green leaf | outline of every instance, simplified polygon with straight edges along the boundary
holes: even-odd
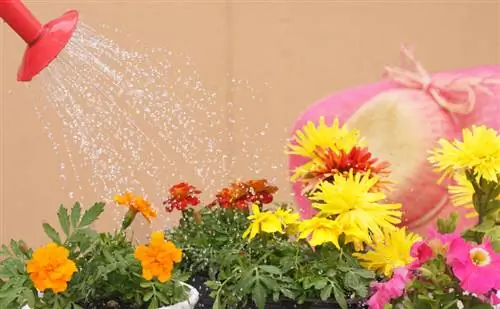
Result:
[[[480,304],[476,305],[470,308],[473,309],[491,309],[492,307],[491,305],[487,304]]]
[[[319,278],[318,280],[314,281],[314,287],[316,290],[320,290],[324,288],[328,283],[328,280],[324,278]]]
[[[84,309],[84,308],[75,303],[73,303],[73,309]]]
[[[495,221],[494,223],[492,220],[485,220],[485,221],[478,225],[470,229],[477,232],[479,232],[486,233],[492,229],[495,225]]]
[[[336,300],[339,305],[342,309],[348,309],[347,304],[347,302],[345,298],[345,295],[341,288],[335,283],[332,286],[335,300]]]
[[[140,286],[143,288],[148,288],[152,286],[153,284],[152,282],[148,281],[144,281],[140,283]]]
[[[149,300],[153,297],[154,293],[153,291],[149,291],[151,292],[147,292],[143,297],[143,301],[145,302],[149,302]]]
[[[155,298],[153,298],[153,299],[150,303],[148,307],[148,309],[158,309],[159,307],[158,300]]]
[[[264,276],[260,276],[259,279],[269,290],[274,290],[278,288],[278,284],[277,281],[270,277]]]
[[[332,285],[329,284],[322,289],[320,293],[320,297],[322,301],[326,301],[331,297],[332,289]]]
[[[257,283],[253,286],[252,293],[252,298],[256,305],[258,309],[264,309],[266,300],[266,290],[263,285],[259,282],[255,282]]]
[[[358,277],[353,273],[346,273],[344,277],[344,283],[345,287],[355,291],[357,290],[359,285],[360,285],[360,281]]]
[[[32,290],[28,289],[24,289],[23,291],[23,295],[26,300],[29,307],[31,308],[35,308],[35,296]]]
[[[43,228],[47,236],[53,241],[58,244],[61,244],[61,240],[59,234],[50,224],[46,223],[44,223],[43,226]]]
[[[270,265],[260,265],[259,268],[260,269],[265,272],[270,273],[268,274],[281,275],[282,273],[282,272],[278,267]]]
[[[62,229],[66,236],[68,236],[70,231],[70,218],[69,220],[67,209],[62,205],[60,205],[57,215],[58,215],[59,222]]]
[[[100,215],[104,210],[105,204],[103,203],[95,203],[92,207],[85,211],[83,216],[79,224],[79,227],[85,227],[91,224],[95,221],[97,220]]]
[[[292,291],[286,288],[282,287],[281,289],[280,287],[280,292],[286,297],[290,299],[295,299],[296,296],[295,295]]]
[[[75,230],[78,226],[78,223],[80,219],[81,213],[81,207],[80,203],[76,202],[72,208],[71,211],[71,225]]]

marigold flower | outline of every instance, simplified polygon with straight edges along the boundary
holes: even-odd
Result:
[[[185,209],[189,206],[195,206],[199,205],[200,201],[197,195],[201,193],[197,188],[185,182],[181,182],[173,186],[169,189],[169,196],[167,200],[163,202],[166,211],[171,212],[176,209],[181,211]]]
[[[249,226],[242,236],[245,238],[249,237],[249,240],[253,239],[256,235],[262,232],[267,233],[283,232],[283,224],[279,217],[275,214],[269,211],[262,211],[261,213],[259,206],[253,203],[252,208],[252,215],[248,216],[248,218],[251,222]]]
[[[298,229],[300,233],[299,238],[300,239],[308,238],[311,234],[312,236],[309,241],[310,245],[314,247],[322,244],[329,243],[329,242],[333,244],[338,248],[340,248],[339,242],[339,238],[343,231],[340,225],[336,221],[326,218],[318,217],[314,217],[314,218],[302,221],[299,225]]]
[[[234,183],[228,188],[223,188],[220,192],[216,194],[216,199],[208,206],[211,207],[217,204],[223,208],[249,209],[247,207],[253,203],[262,204],[270,204],[273,200],[273,194],[279,191],[277,187],[268,183],[268,181],[264,179],[259,180],[252,180],[244,182],[238,182]]]
[[[293,213],[291,209],[287,209],[279,208],[274,213],[281,221],[286,230],[287,234],[292,235],[296,234],[298,230],[298,228],[300,221],[300,214],[294,212]]]
[[[77,270],[76,265],[73,261],[69,259],[69,250],[54,243],[50,243],[36,250],[33,254],[32,259],[27,262],[27,271],[30,275],[30,278],[37,290],[42,292],[50,288],[55,293],[60,293],[65,291],[72,276]]]
[[[347,151],[342,149],[335,151],[330,148],[317,148],[315,152],[316,156],[309,170],[305,170],[301,168],[297,169],[293,178],[298,179],[305,183],[304,191],[308,192],[312,190],[319,182],[327,180],[332,180],[333,176],[338,174],[342,174],[346,176],[351,172],[354,174],[363,174],[372,177],[378,176],[378,182],[374,185],[373,190],[378,191],[391,182],[386,178],[390,173],[388,168],[390,164],[384,161],[380,161],[372,156],[368,149],[356,146]]]
[[[182,251],[175,246],[172,242],[165,240],[165,236],[163,232],[160,231],[151,233],[151,239],[149,245],[141,245],[136,248],[135,253],[135,258],[140,261],[143,273],[142,274],[144,279],[151,280],[156,276],[160,282],[163,283],[171,279],[174,263],[179,263],[182,259]]]
[[[122,195],[118,195],[114,197],[116,203],[123,206],[128,207],[131,212],[132,216],[132,221],[137,213],[141,213],[145,219],[149,222],[151,222],[151,218],[156,218],[158,213],[152,208],[150,203],[142,197],[133,194],[129,192],[126,192]]]

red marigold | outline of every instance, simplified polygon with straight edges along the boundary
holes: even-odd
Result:
[[[306,184],[306,189],[309,189],[319,182],[329,178],[337,174],[347,174],[352,169],[354,174],[359,173],[369,173],[374,176],[376,175],[385,177],[390,173],[389,169],[390,164],[385,161],[380,161],[376,158],[372,157],[372,153],[368,151],[368,148],[354,147],[348,152],[341,150],[337,152],[330,149],[317,148],[315,152],[318,159],[318,163],[313,170],[309,171],[305,176],[303,180]],[[378,189],[385,184],[390,182],[382,177],[377,186]]]
[[[195,206],[199,205],[200,201],[197,196],[202,192],[197,188],[185,182],[181,182],[173,186],[169,190],[169,196],[167,200],[163,202],[164,205],[167,212],[171,212],[176,209],[181,211],[185,209],[189,206]]]
[[[232,183],[229,188],[224,188],[216,194],[216,198],[209,206],[211,207],[217,204],[223,208],[230,208],[247,209],[250,204],[254,203],[263,204],[267,204],[273,202],[273,194],[279,191],[277,187],[269,184],[267,180],[263,179],[258,180],[252,180],[244,182],[240,182]]]

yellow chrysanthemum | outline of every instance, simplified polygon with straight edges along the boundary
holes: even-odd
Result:
[[[466,214],[467,218],[477,217],[479,215],[475,210],[473,203],[474,188],[472,184],[467,178],[465,174],[461,173],[462,174],[456,174],[454,178],[456,185],[452,185],[448,187],[448,190],[451,195],[451,200],[454,205],[459,207],[463,207],[471,211]]]
[[[381,203],[386,197],[383,192],[371,192],[372,187],[377,183],[378,179],[367,174],[362,175],[358,174],[354,175],[351,171],[347,176],[339,175],[335,175],[333,183],[327,182],[321,182],[318,186],[318,191],[314,192],[311,197],[313,207],[321,211],[317,215],[324,216],[334,216],[336,221],[342,226],[347,227],[351,230],[353,235],[364,235],[363,239],[369,240],[373,240],[373,235],[381,237],[383,235],[382,228],[392,228],[401,222],[401,204],[385,204]]]
[[[392,276],[393,270],[400,267],[406,266],[415,260],[410,254],[411,249],[414,243],[421,240],[421,237],[415,234],[407,232],[405,228],[394,228],[390,229],[385,229],[383,238],[379,239],[369,246],[373,249],[365,253],[354,253],[353,256],[359,259],[362,267],[370,270],[375,271],[388,277]]]
[[[343,232],[341,226],[336,222],[327,218],[318,217],[314,217],[314,218],[307,220],[302,221],[299,225],[298,229],[300,233],[299,239],[303,239],[308,237],[311,235],[309,242],[312,247],[327,243],[332,243],[338,248],[340,248],[338,239],[342,232]]]
[[[248,218],[251,222],[249,227],[247,229],[243,234],[243,238],[249,237],[250,240],[254,238],[258,234],[262,232],[267,233],[283,232],[283,224],[279,217],[276,214],[269,211],[265,211],[261,212],[258,205],[254,204],[252,206],[252,214]]]
[[[300,216],[299,214],[294,212],[293,213],[291,209],[286,209],[278,208],[274,213],[281,221],[282,223],[285,227],[287,234],[292,235],[297,233],[297,228],[300,222]]]
[[[439,140],[440,147],[432,151],[428,161],[435,166],[437,171],[443,172],[443,176],[441,180],[445,177],[449,177],[458,172],[461,173],[467,169],[473,169],[479,176],[487,180],[498,182],[500,171],[500,137],[496,131],[483,126],[472,126],[472,129],[462,129],[463,141],[454,140],[453,143],[443,139]]]
[[[297,131],[292,142],[288,144],[287,154],[291,154],[301,156],[309,159],[310,161],[299,167],[295,170],[291,180],[295,180],[310,171],[313,166],[321,162],[314,162],[320,159],[315,151],[319,148],[324,149],[328,148],[332,151],[337,152],[341,150],[348,152],[355,146],[362,146],[363,142],[360,136],[359,130],[348,130],[346,126],[340,126],[338,119],[335,119],[331,125],[326,125],[324,117],[320,117],[317,125],[310,120],[302,129]]]
[[[69,258],[69,250],[54,243],[50,243],[38,249],[33,254],[32,259],[27,262],[27,271],[30,275],[30,278],[38,291],[43,291],[50,289],[55,293],[60,293],[65,291],[72,276],[77,270],[76,264],[71,260]]]

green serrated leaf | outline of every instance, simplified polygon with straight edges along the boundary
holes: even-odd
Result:
[[[271,265],[261,265],[260,264],[259,269],[270,274],[279,275],[283,274],[282,273],[282,272],[278,267]]]
[[[98,218],[102,213],[104,210],[105,204],[103,203],[97,203],[92,206],[92,207],[85,211],[79,224],[79,227],[85,227],[91,224],[98,219]]]
[[[316,290],[320,290],[324,288],[328,283],[328,280],[324,278],[319,278],[313,282],[314,287]]]
[[[152,282],[148,281],[144,281],[140,283],[140,286],[143,288],[148,288],[152,286],[153,284]]]
[[[23,291],[23,295],[26,300],[29,307],[31,308],[35,308],[35,296],[32,290],[28,289],[24,289]]]
[[[346,273],[344,277],[344,283],[345,287],[350,289],[353,290],[357,290],[358,286],[360,285],[360,281],[358,277],[354,273],[350,272],[351,273]]]
[[[78,226],[78,225],[81,215],[81,206],[79,202],[76,202],[73,207],[72,207],[70,216],[71,218],[71,225],[75,230]]]
[[[282,294],[286,297],[290,299],[295,299],[295,294],[290,290],[286,288],[280,288],[280,290],[281,294]]]
[[[332,289],[332,285],[328,284],[330,285],[327,285],[322,289],[320,293],[320,297],[322,301],[326,301],[331,297]]]
[[[47,236],[53,241],[58,244],[61,244],[61,240],[59,234],[50,224],[46,223],[44,223],[43,226],[43,228]]]
[[[347,303],[344,292],[342,290],[338,285],[334,283],[334,284],[331,285],[333,289],[333,291],[334,297],[339,306],[343,309],[348,309],[347,304]]]
[[[153,297],[154,293],[153,291],[149,291],[151,292],[147,292],[143,297],[143,301],[145,302],[149,302],[149,300]]]
[[[148,309],[158,309],[159,307],[158,300],[155,298],[153,298],[148,307]]]
[[[259,279],[267,288],[267,289],[272,290],[276,290],[274,289],[278,288],[278,284],[277,281],[270,277],[264,276],[260,276]]]
[[[256,282],[252,289],[252,298],[258,309],[264,309],[267,295],[266,290],[263,285],[259,282]]]
[[[70,221],[67,210],[63,205],[60,205],[57,215],[58,215],[59,222],[62,229],[66,236],[68,236],[70,231]]]

